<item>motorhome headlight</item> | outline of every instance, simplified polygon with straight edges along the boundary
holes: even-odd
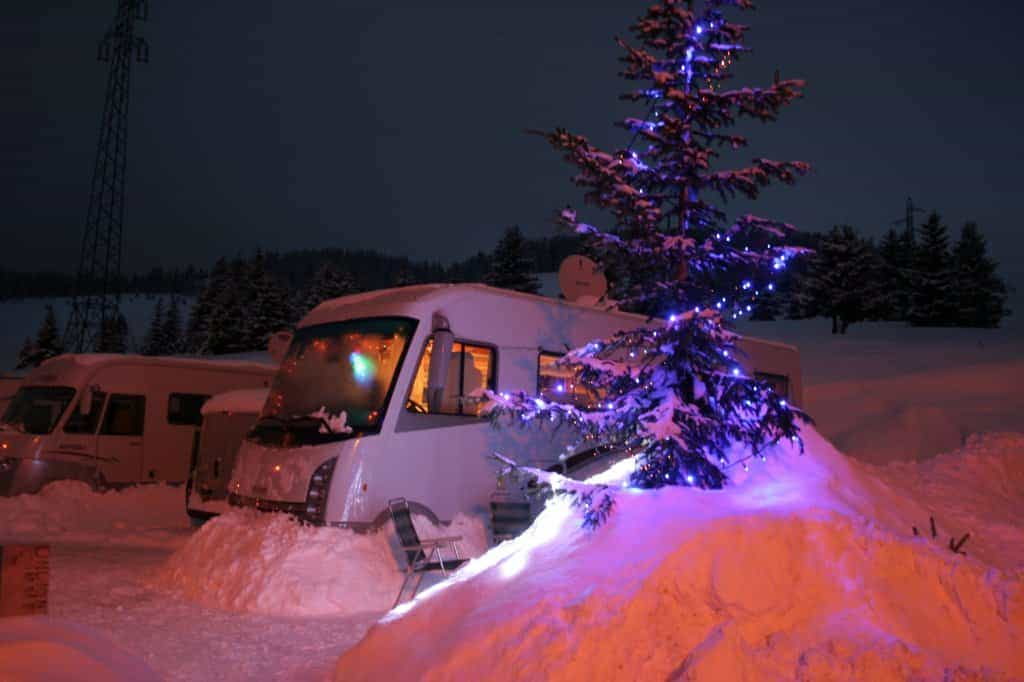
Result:
[[[338,458],[334,457],[323,462],[314,472],[311,478],[306,500],[306,504],[303,516],[306,521],[318,525],[323,524],[326,510],[327,500],[333,472]]]

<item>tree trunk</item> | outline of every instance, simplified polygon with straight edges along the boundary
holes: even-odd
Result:
[[[832,318],[832,334],[837,334],[838,332],[838,320],[837,316],[833,315]]]

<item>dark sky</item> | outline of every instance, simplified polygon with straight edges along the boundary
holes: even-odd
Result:
[[[197,262],[261,248],[372,247],[403,255],[448,261],[491,248],[504,225],[519,223],[529,235],[552,234],[552,212],[576,198],[567,167],[549,147],[523,130],[565,126],[610,146],[624,141],[610,121],[630,111],[618,101],[618,50],[613,41],[643,9],[644,2],[529,1],[500,6],[481,2],[431,4],[331,2],[152,2],[150,20],[141,27],[152,49],[151,62],[133,70],[125,271]],[[764,0],[759,10],[745,15],[752,52],[741,65],[741,83],[766,84],[774,71],[808,80],[807,95],[773,125],[752,127],[752,154],[810,161],[814,173],[795,187],[770,190],[755,210],[815,231],[844,221],[878,235],[902,212],[908,194],[923,207],[939,209],[954,230],[966,219],[978,220],[1010,279],[1022,284],[1024,240],[1019,224],[1024,99],[1020,93],[1019,4],[1002,1],[829,2],[802,0]],[[0,25],[0,244],[0,268],[72,269],[78,256],[107,66],[95,61],[96,43],[114,14],[114,0],[37,1],[6,5]]]

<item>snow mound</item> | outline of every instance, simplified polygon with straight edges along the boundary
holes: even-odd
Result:
[[[157,682],[160,678],[142,661],[125,652],[110,640],[84,627],[44,617],[19,617],[0,620],[0,678],[6,682],[52,682],[56,680],[74,680],[84,682]]]
[[[337,662],[336,680],[403,679],[690,679],[694,680],[827,679],[1016,679],[1024,676],[1024,564],[998,567],[969,542],[970,557],[954,554],[945,545],[947,538],[913,537],[910,526],[927,527],[929,495],[944,493],[956,480],[961,489],[993,490],[988,478],[998,471],[1006,481],[1005,494],[965,503],[977,535],[986,536],[991,518],[1016,513],[1018,521],[1002,537],[1024,545],[1024,530],[1020,529],[1021,486],[1013,487],[1024,473],[1024,436],[1010,435],[971,440],[967,449],[922,464],[906,463],[880,474],[880,469],[848,459],[808,427],[806,456],[782,448],[722,492],[679,489],[616,492],[616,509],[605,526],[592,533],[579,529],[579,514],[564,499],[552,501],[527,533],[495,548],[410,603],[393,610]],[[958,522],[960,497],[945,500],[949,522]]]
[[[37,494],[0,497],[0,540],[22,539],[133,544],[161,544],[190,526],[185,510],[183,488],[159,484],[134,486],[117,491],[96,492],[85,482],[66,480],[49,483]],[[169,531],[163,534],[152,531]]]
[[[404,557],[400,556],[397,537],[390,521],[375,533],[362,534],[348,529],[315,527],[300,524],[288,515],[234,509],[208,522],[173,555],[153,580],[153,586],[214,608],[251,613],[294,616],[344,615],[386,611],[393,603],[403,579]],[[447,526],[436,526],[423,516],[413,516],[420,538],[461,535],[460,550],[464,556],[479,556],[486,548],[486,531],[482,520],[459,515]]]

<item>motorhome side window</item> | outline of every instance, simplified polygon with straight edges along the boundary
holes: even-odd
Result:
[[[756,380],[763,382],[769,385],[776,394],[785,398],[789,398],[789,376],[768,373],[756,372],[754,374]]]
[[[192,425],[199,426],[202,420],[201,411],[202,405],[211,397],[207,395],[192,394],[170,393],[168,400],[167,422],[173,425]]]
[[[592,390],[580,383],[577,378],[577,372],[571,368],[561,367],[556,364],[562,354],[552,352],[540,351],[538,358],[538,375],[537,392],[542,398],[551,402],[564,403],[570,403],[584,409],[596,408],[600,400],[600,396]]]
[[[140,436],[143,432],[145,408],[145,397],[136,395],[110,395],[101,433],[105,435]]]
[[[103,408],[106,395],[104,392],[94,392],[92,395],[90,411],[84,415],[81,410],[81,403],[76,403],[75,409],[69,416],[65,424],[64,429],[65,433],[78,433],[91,434],[95,433]]]
[[[430,370],[434,339],[429,339],[422,354],[406,405],[407,411],[424,414],[461,415],[479,417],[485,400],[484,390],[493,389],[495,385],[495,350],[490,347],[457,341],[453,343],[443,386],[430,387]]]

